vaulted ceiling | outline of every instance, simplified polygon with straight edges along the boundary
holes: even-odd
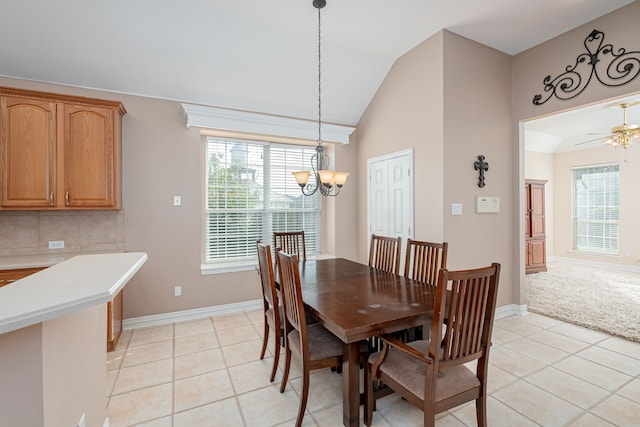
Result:
[[[0,75],[229,108],[317,120],[318,27],[317,12],[310,0],[111,0],[98,2],[82,0],[4,0],[0,8]],[[370,0],[329,0],[322,12],[322,98],[323,120],[342,124],[355,125],[396,59],[421,42],[443,28],[510,54],[518,53],[627,4],[633,0],[450,0],[412,0],[392,1]]]

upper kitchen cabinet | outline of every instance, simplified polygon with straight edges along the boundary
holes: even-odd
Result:
[[[0,178],[1,190],[0,209],[29,210],[38,209],[53,210],[76,209],[121,209],[121,120],[126,111],[120,102],[13,89],[0,87]]]

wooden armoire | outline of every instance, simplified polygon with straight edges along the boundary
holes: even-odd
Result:
[[[546,180],[525,180],[525,248],[526,274],[547,271],[546,264],[546,247],[545,224],[545,186]]]

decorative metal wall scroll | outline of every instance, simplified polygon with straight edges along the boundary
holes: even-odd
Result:
[[[478,160],[474,162],[474,170],[479,171],[478,186],[481,188],[485,186],[485,178],[484,173],[489,170],[489,166],[488,162],[485,162],[485,156],[483,155],[478,155],[477,158]]]
[[[543,79],[544,91],[549,94],[543,100],[543,95],[538,94],[533,97],[533,105],[542,105],[555,95],[558,99],[567,100],[574,98],[584,91],[594,76],[601,84],[611,87],[621,86],[630,82],[640,74],[640,51],[626,51],[623,47],[615,51],[611,44],[604,44],[604,33],[594,29],[584,41],[584,45],[587,51],[578,56],[574,65],[568,65],[563,73],[553,79],[549,75]]]

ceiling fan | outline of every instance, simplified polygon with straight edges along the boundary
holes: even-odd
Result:
[[[625,149],[634,143],[640,140],[640,124],[627,124],[627,108],[635,105],[640,104],[640,101],[636,100],[611,105],[608,107],[620,107],[623,112],[623,124],[612,128],[610,133],[605,136],[582,142],[575,144],[576,145],[580,145],[604,139],[603,144],[607,144],[616,147],[620,146]]]

